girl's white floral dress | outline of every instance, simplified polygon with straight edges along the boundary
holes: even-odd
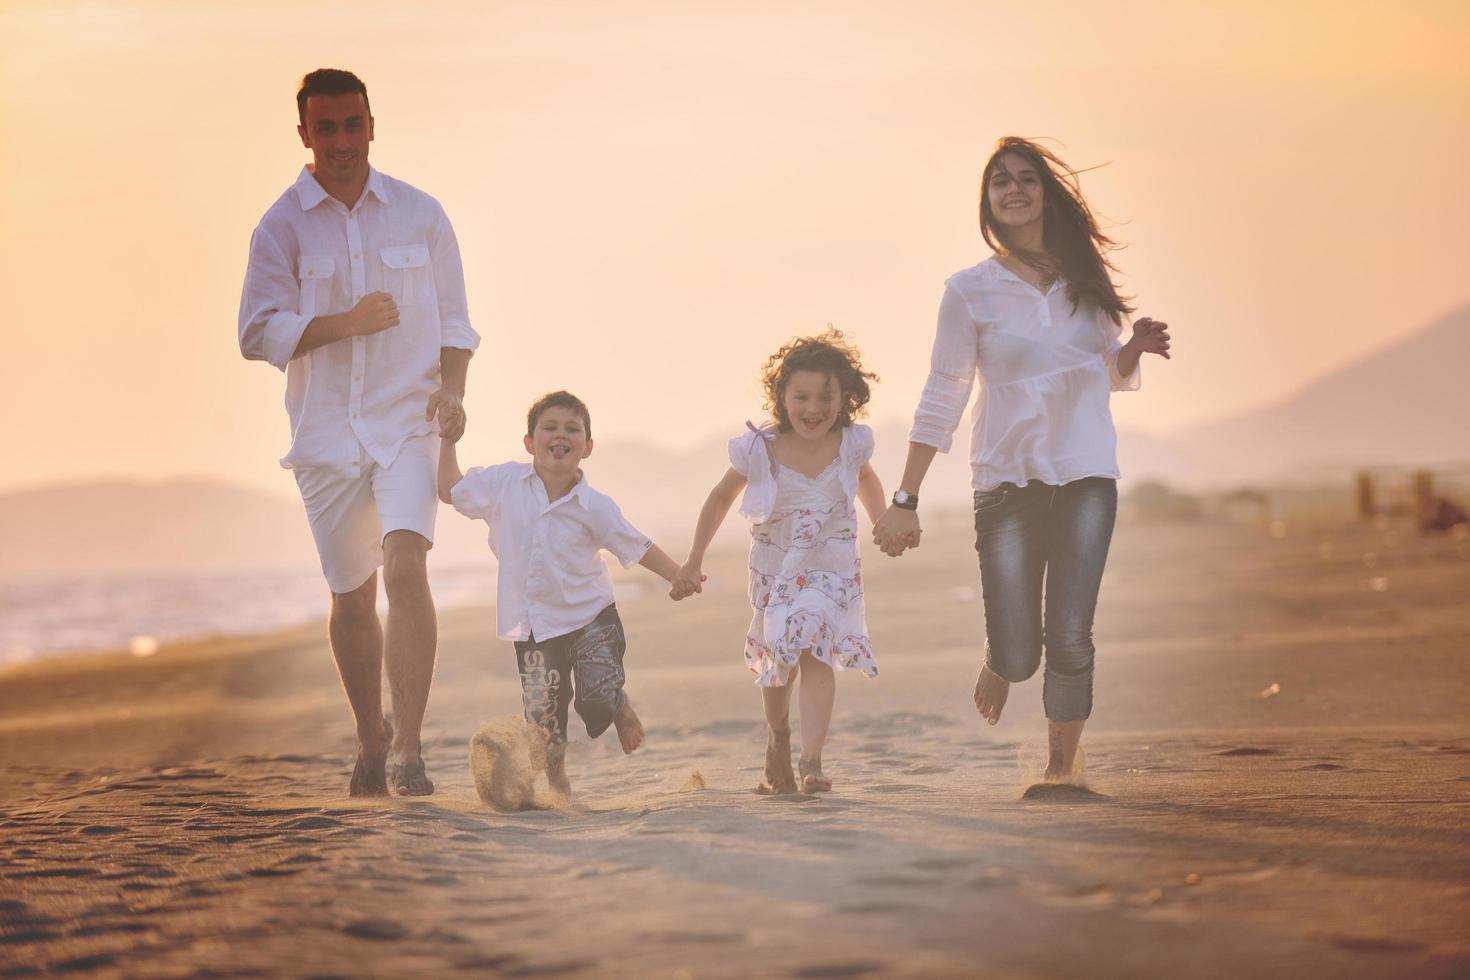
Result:
[[[856,423],[843,428],[839,454],[823,473],[813,479],[774,462],[770,444],[775,427],[757,430],[747,422],[748,431],[729,441],[730,463],[748,479],[740,510],[752,524],[749,594],[754,613],[745,641],[745,661],[760,686],[784,686],[804,649],[836,670],[856,669],[871,677],[878,673],[866,631],[855,502],[859,471],[872,455],[874,442],[870,428]]]

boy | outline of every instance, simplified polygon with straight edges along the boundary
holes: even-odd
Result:
[[[589,487],[578,464],[593,452],[590,415],[584,402],[564,390],[544,395],[529,409],[524,444],[532,463],[510,462],[460,473],[453,442],[443,439],[438,472],[439,497],[467,517],[487,521],[490,547],[499,560],[497,635],[514,642],[527,722],[543,731],[547,740],[547,776],[552,790],[566,798],[571,792],[564,764],[568,708],[575,690],[575,708],[594,739],[612,724],[625,754],[639,748],[645,732],[623,689],[625,638],[615,606],[611,580],[599,552],[606,548],[627,568],[637,563],[671,582],[681,567],[624,519],[614,501]]]

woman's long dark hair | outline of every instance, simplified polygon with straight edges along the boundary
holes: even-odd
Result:
[[[1094,304],[1120,326],[1124,317],[1134,310],[1119,293],[1109,273],[1118,271],[1106,254],[1119,246],[1101,232],[1095,218],[1081,194],[1077,173],[1046,148],[1021,137],[1007,136],[999,140],[982,173],[980,192],[980,225],[985,242],[998,252],[1008,252],[1047,277],[1063,277],[1074,312],[1083,301]],[[989,181],[1001,158],[1009,152],[1024,157],[1040,175],[1043,191],[1043,254],[1025,250],[1008,241],[1007,227],[997,222],[989,201]]]

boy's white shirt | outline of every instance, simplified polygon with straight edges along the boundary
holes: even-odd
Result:
[[[600,550],[610,551],[625,569],[639,563],[654,543],[626,520],[613,499],[591,488],[584,474],[570,492],[550,502],[544,485],[531,463],[509,462],[487,467],[472,467],[450,491],[454,508],[469,518],[484,520],[489,527],[488,543],[499,561],[497,593],[497,635],[511,641],[548,640],[574,631],[590,623],[614,598],[612,582]]]

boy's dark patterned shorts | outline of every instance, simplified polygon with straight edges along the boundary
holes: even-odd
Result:
[[[627,643],[615,604],[607,606],[591,623],[575,631],[542,642],[531,636],[531,640],[514,642],[521,682],[526,721],[547,730],[550,743],[565,743],[569,707],[573,702],[591,737],[596,738],[606,730],[623,706],[625,677],[622,664]]]

